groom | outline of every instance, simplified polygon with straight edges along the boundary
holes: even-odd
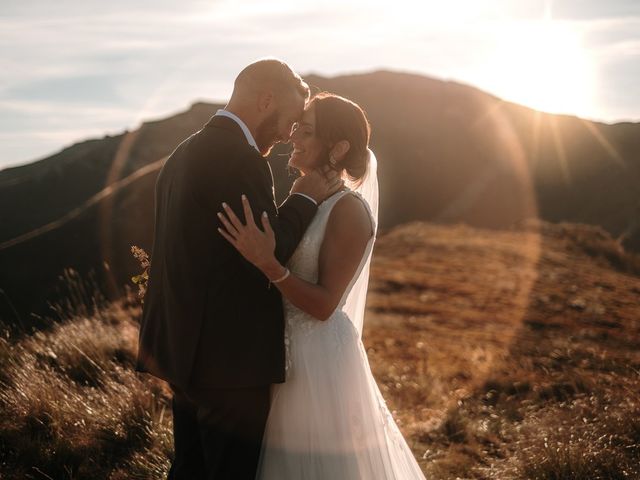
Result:
[[[318,172],[298,179],[293,186],[290,195],[278,209],[274,202],[271,170],[265,158],[276,143],[288,141],[293,124],[300,118],[309,95],[309,87],[284,62],[268,58],[249,65],[236,78],[232,96],[225,109],[218,111],[202,129],[182,142],[164,164],[156,182],[154,239],[149,282],[141,322],[137,370],[150,373],[168,382],[172,387],[175,456],[169,475],[169,479],[254,479],[269,405],[270,384],[284,382],[284,325],[281,298],[278,291],[261,272],[246,261],[217,231],[219,224],[216,214],[224,200],[236,211],[242,211],[240,200],[242,193],[247,196],[257,216],[266,211],[276,236],[276,255],[283,264],[290,257],[317,210],[317,204],[340,187],[339,179],[334,176],[328,179]]]

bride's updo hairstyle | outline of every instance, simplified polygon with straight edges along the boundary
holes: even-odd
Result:
[[[337,171],[344,169],[352,183],[359,184],[367,172],[369,157],[367,150],[370,136],[370,125],[362,108],[355,103],[343,97],[327,92],[322,92],[312,97],[309,106],[315,108],[315,134],[323,145],[320,161],[328,164]],[[348,141],[351,146],[343,158],[338,163],[334,165],[329,162],[330,149],[337,143],[344,140]]]

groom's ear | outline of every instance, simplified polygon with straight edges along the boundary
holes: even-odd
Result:
[[[273,92],[269,91],[262,91],[258,96],[258,111],[262,113],[268,110],[273,107],[274,103],[274,97]]]
[[[336,143],[332,148],[330,154],[335,158],[337,162],[340,162],[349,150],[350,148],[350,144],[348,140],[343,140]]]

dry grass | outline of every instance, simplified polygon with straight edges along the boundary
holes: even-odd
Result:
[[[584,225],[529,224],[523,231],[488,231],[469,228],[414,224],[399,227],[380,239],[372,267],[373,277],[365,339],[374,372],[428,479],[640,479],[640,439],[638,435],[640,400],[640,278],[633,275],[639,258],[618,248],[616,241]]]
[[[375,252],[364,340],[376,379],[428,479],[517,479],[580,480],[640,478],[640,343],[639,278],[633,274],[638,257],[617,249],[615,241],[581,226],[530,224],[522,231],[487,231],[465,227],[412,224],[395,229],[379,240]],[[31,336],[0,338],[0,479],[161,479],[166,475],[172,451],[170,398],[164,385],[133,372],[139,308],[126,301],[98,310],[76,310],[76,316]]]
[[[51,479],[161,478],[166,472],[172,449],[170,414],[167,394],[162,385],[136,375],[132,369],[137,339],[137,328],[134,319],[139,310],[128,308],[123,304],[112,306],[91,317],[78,317],[61,323],[50,330],[19,340],[3,339],[0,345],[2,361],[2,389],[0,393],[0,476],[4,479]]]

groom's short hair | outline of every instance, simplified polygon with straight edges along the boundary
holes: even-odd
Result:
[[[278,59],[272,58],[267,58],[256,61],[244,68],[237,76],[234,83],[234,92],[241,91],[246,88],[256,89],[260,87],[265,87],[273,89],[277,93],[296,93],[302,97],[306,102],[309,98],[310,90],[306,82],[284,62]]]

